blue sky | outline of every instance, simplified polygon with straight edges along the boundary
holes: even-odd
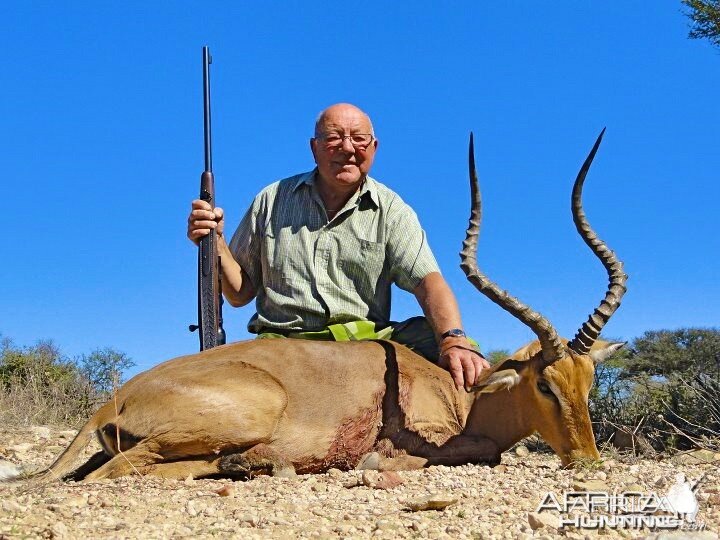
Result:
[[[7,5],[0,26],[4,54],[1,100],[5,245],[0,274],[0,333],[24,346],[49,337],[70,357],[106,345],[127,353],[142,370],[168,358],[197,351],[197,336],[186,329],[196,318],[196,250],[185,237],[185,220],[202,172],[201,46],[209,45],[214,58],[212,77],[214,164],[218,199],[233,229],[255,193],[270,182],[313,167],[308,141],[316,114],[329,104],[348,100],[370,113],[381,143],[372,175],[392,188],[416,209],[444,273],[459,298],[466,326],[486,350],[519,347],[534,335],[474,290],[458,267],[458,256],[469,212],[466,161],[468,132],[474,130],[485,217],[480,240],[479,265],[497,282],[547,316],[569,338],[604,296],[607,277],[575,232],[569,210],[571,182],[601,128],[608,130],[585,187],[585,208],[592,225],[626,263],[629,291],[605,333],[629,340],[653,329],[717,325],[720,308],[718,273],[718,151],[720,52],[704,41],[687,40],[688,24],[679,1],[577,2],[362,2],[354,5],[301,2],[18,2]],[[226,328],[231,341],[249,338],[245,326],[254,308],[225,308]],[[397,291],[393,313],[397,320],[420,313],[413,296]]]

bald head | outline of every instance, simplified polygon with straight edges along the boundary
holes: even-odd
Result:
[[[339,103],[330,106],[321,112],[317,118],[314,131],[315,137],[319,136],[334,128],[339,122],[350,120],[366,129],[365,133],[370,133],[374,135],[374,130],[369,116],[357,106],[347,103]]]
[[[315,136],[309,142],[318,170],[321,183],[325,190],[346,196],[356,191],[371,168],[378,142],[375,138],[371,121],[367,114],[352,104],[341,103],[330,106],[319,114],[315,127]],[[353,136],[360,136],[361,143],[353,142]],[[370,139],[367,144],[362,144],[366,138]],[[335,138],[329,143],[328,137]]]

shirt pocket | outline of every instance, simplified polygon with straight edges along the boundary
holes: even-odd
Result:
[[[276,233],[266,232],[264,241],[265,247],[265,257],[266,265],[264,269],[265,285],[271,287],[276,291],[286,295],[291,295],[293,284],[297,285],[308,282],[311,278],[310,271],[312,264],[312,254],[308,252],[307,242],[297,235],[293,235],[289,229],[284,229]]]
[[[339,265],[342,285],[351,287],[355,290],[367,301],[374,295],[385,261],[385,243],[373,242],[358,238],[351,237],[343,240],[340,249]]]

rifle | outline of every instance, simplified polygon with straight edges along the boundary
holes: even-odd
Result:
[[[199,334],[201,351],[220,345],[225,344],[226,338],[222,323],[222,305],[223,301],[221,287],[222,278],[220,260],[217,248],[217,234],[213,228],[208,235],[200,239],[198,259],[198,325],[189,326],[190,331],[200,330]],[[202,48],[203,56],[204,153],[205,161],[205,169],[201,175],[200,188],[200,198],[210,203],[211,207],[215,208],[215,201],[214,178],[212,170],[212,161],[209,66],[212,62],[208,46]]]

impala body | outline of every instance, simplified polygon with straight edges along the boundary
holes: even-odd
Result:
[[[498,463],[502,452],[527,435],[538,431],[567,466],[580,459],[598,459],[588,409],[588,396],[593,381],[595,365],[623,345],[598,341],[599,331],[618,306],[626,285],[622,265],[589,227],[581,207],[581,189],[589,167],[602,138],[601,134],[576,179],[572,199],[573,216],[580,234],[609,272],[610,285],[606,296],[572,341],[562,340],[546,319],[495,285],[477,269],[476,256],[481,206],[470,139],[470,173],[473,205],[462,256],[462,268],[479,291],[529,326],[539,338],[487,371],[471,391],[457,390],[449,373],[398,344],[386,341],[337,343],[296,340],[258,340],[231,344],[165,362],[131,379],[86,424],[69,447],[40,478],[98,479],[136,473],[182,478],[221,474],[245,476],[262,472],[279,475],[322,472],[330,468],[410,469],[430,464]],[[103,450],[74,471],[75,460],[94,434],[99,437]]]

